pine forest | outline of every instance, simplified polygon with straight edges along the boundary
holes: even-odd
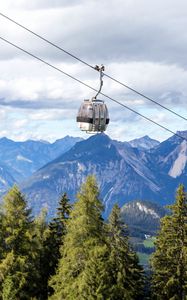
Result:
[[[100,198],[98,185],[94,176],[88,176],[86,180],[82,185],[77,195],[77,200],[73,205],[65,192],[61,197],[54,218],[48,222],[46,210],[42,210],[39,216],[33,217],[32,212],[28,207],[26,199],[16,185],[5,195],[1,208],[0,217],[0,299],[5,300],[38,299],[43,300],[47,299],[88,300],[96,299],[101,300],[133,300],[150,299],[167,300],[171,299],[182,300],[187,299],[187,199],[183,184],[178,187],[174,204],[168,207],[169,213],[161,219],[160,228],[155,240],[155,251],[151,256],[149,270],[144,270],[139,261],[138,255],[131,244],[128,227],[122,219],[119,206],[115,204],[108,219],[103,219],[103,206]]]

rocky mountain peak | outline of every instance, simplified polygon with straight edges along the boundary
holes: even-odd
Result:
[[[90,137],[87,140],[81,141],[75,144],[69,151],[64,154],[60,156],[48,165],[65,161],[73,161],[78,160],[83,162],[88,161],[93,161],[98,163],[100,162],[101,163],[107,160],[111,157],[112,160],[115,157],[119,157],[118,151],[117,151],[115,147],[112,143],[112,141],[107,135],[102,133],[103,134],[97,134]]]
[[[186,139],[187,139],[187,130],[183,131],[177,131],[177,135],[178,134]]]
[[[147,150],[155,147],[159,145],[160,143],[159,141],[152,139],[147,135],[144,136],[140,138],[136,139],[135,139],[129,142],[129,144],[133,147],[140,149]]]
[[[182,140],[175,135],[167,140],[148,150],[144,148],[131,147],[130,143],[114,141],[105,134],[96,134],[76,143],[77,139],[73,141],[74,145],[68,143],[69,137],[65,138],[65,144],[61,144],[61,140],[49,145],[40,143],[40,147],[32,147],[26,143],[15,143],[14,147],[4,147],[0,145],[0,158],[6,160],[9,164],[22,173],[33,172],[34,168],[39,167],[41,168],[21,184],[23,192],[27,195],[32,207],[34,205],[34,212],[38,213],[44,203],[49,209],[50,216],[55,212],[60,195],[66,191],[68,195],[75,202],[77,192],[88,175],[95,175],[97,181],[101,192],[101,198],[105,207],[106,217],[110,212],[114,203],[118,203],[121,207],[125,202],[137,199],[146,199],[157,202],[160,204],[171,204],[175,196],[175,191],[179,183],[185,183],[187,178],[187,148],[186,141]],[[143,214],[153,216],[152,209],[139,202],[137,203],[135,209]],[[141,139],[144,143],[150,141],[149,136],[145,136]],[[16,175],[16,179],[20,176]]]

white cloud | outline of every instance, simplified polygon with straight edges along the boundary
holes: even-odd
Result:
[[[186,1],[167,1],[129,0],[125,1],[119,0],[89,1],[45,0],[24,1],[2,0],[0,4],[0,10],[14,19],[73,53],[93,65],[103,63],[107,66],[105,72],[183,115],[186,115],[187,78],[186,61],[186,34],[184,29],[187,25],[186,12],[187,5]],[[2,121],[0,134],[22,139],[32,137],[51,139],[68,134],[81,135],[75,122],[76,115],[79,105],[83,99],[91,97],[96,93],[69,78],[32,59],[23,53],[0,40],[0,117]],[[0,34],[58,67],[97,89],[99,85],[99,74],[54,48],[48,45],[0,16]],[[185,129],[186,123],[158,108],[148,101],[138,96],[121,86],[104,77],[103,92],[130,107],[170,128],[175,131]],[[149,125],[129,111],[106,99],[110,112],[111,123],[108,128],[108,132],[113,137],[127,136],[131,139],[143,134],[153,134],[155,138],[163,139],[169,134],[155,129],[154,125]],[[18,132],[13,132],[10,124],[17,126]]]
[[[66,0],[34,0],[30,1],[24,0],[16,0],[18,1],[10,0],[5,0],[7,1],[2,1],[1,6],[2,8],[7,9],[27,10],[35,10],[55,8],[70,6],[73,6],[84,1],[76,0],[70,0],[72,1]]]
[[[20,120],[16,120],[12,125],[13,128],[17,129],[21,128],[25,128],[25,127],[28,123],[29,122],[28,119],[18,119]]]

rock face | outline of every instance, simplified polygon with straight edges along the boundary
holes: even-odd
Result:
[[[143,137],[138,139],[135,139],[129,142],[129,144],[133,147],[144,150],[147,150],[155,147],[159,145],[160,143],[159,141],[152,139],[148,136],[147,135]]]
[[[133,147],[127,142],[120,142],[114,141],[104,134],[98,134],[76,144],[67,152],[62,155],[39,170],[22,185],[23,190],[28,196],[29,201],[37,214],[43,205],[49,207],[49,214],[53,215],[58,204],[58,199],[63,192],[66,192],[72,201],[75,201],[77,191],[85,180],[86,176],[94,174],[96,177],[100,187],[101,197],[105,206],[105,214],[108,215],[114,203],[118,203],[121,207],[126,202],[137,199],[154,201],[160,204],[165,204],[172,203],[175,195],[175,190],[179,183],[185,183],[187,175],[186,158],[186,141],[174,136],[164,142],[149,150],[142,150]],[[187,131],[179,133],[187,139]]]
[[[157,177],[162,176],[160,177],[166,176],[162,183],[162,193],[166,200],[165,203],[171,203],[174,196],[174,192],[179,184],[183,184],[186,185],[187,179],[187,131],[176,132],[185,139],[182,139],[177,136],[173,136],[159,145],[159,146],[155,148],[150,150],[149,157],[152,161],[152,165],[156,165]]]

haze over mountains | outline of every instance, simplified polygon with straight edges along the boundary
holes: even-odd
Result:
[[[67,137],[52,144],[41,141],[14,142],[5,138],[0,140],[0,161],[2,165],[0,169],[0,186],[2,194],[14,182],[18,182],[29,201],[29,204],[33,207],[34,213],[38,213],[43,206],[47,206],[49,210],[49,214],[53,215],[58,204],[58,199],[63,192],[67,192],[69,198],[74,202],[77,192],[87,176],[91,174],[95,175],[100,187],[101,195],[107,216],[116,201],[121,207],[126,203],[133,200],[147,200],[156,202],[159,204],[164,204],[173,203],[175,191],[179,183],[185,183],[187,178],[187,141],[174,136],[161,143],[146,136],[138,140],[128,142],[120,142],[112,140],[105,134],[99,134],[90,137],[86,140],[79,141],[79,138],[75,138]],[[187,130],[179,133],[187,139]]]
[[[7,190],[7,188],[12,186],[12,184],[16,182],[20,182],[31,175],[37,170],[44,165],[55,158],[59,155],[67,151],[77,142],[83,140],[80,138],[76,138],[67,136],[63,138],[58,140],[57,139],[54,143],[50,143],[45,141],[36,141],[30,140],[23,142],[16,142],[6,138],[6,137],[0,139],[0,191],[1,193]]]

